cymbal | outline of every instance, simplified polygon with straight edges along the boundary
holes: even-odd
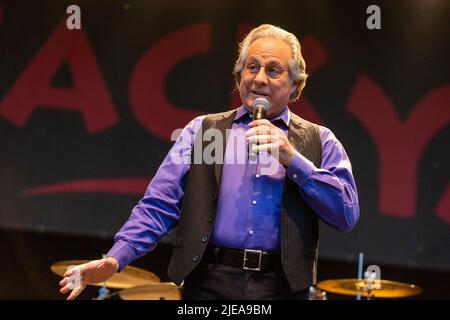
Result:
[[[106,281],[105,286],[110,288],[121,289],[125,289],[143,285],[155,283],[159,283],[160,281],[159,277],[152,273],[148,271],[139,268],[128,266],[119,273],[115,273],[110,279]],[[57,262],[51,265],[52,272],[60,276],[63,276],[69,266],[73,266],[78,265],[89,262],[88,260],[67,260],[63,261]],[[103,286],[104,283],[99,283],[94,286]]]
[[[370,297],[381,298],[399,298],[417,295],[422,292],[421,288],[415,285],[387,280],[379,280],[380,286],[374,286],[370,292],[367,289],[367,284],[366,280],[352,279],[335,279],[333,280],[327,280],[319,282],[316,286],[320,289],[329,292],[345,295]]]
[[[178,286],[171,282],[165,282],[163,283],[158,283],[147,285],[140,286],[128,289],[123,290],[119,292],[119,296],[124,300],[181,300],[181,294]]]

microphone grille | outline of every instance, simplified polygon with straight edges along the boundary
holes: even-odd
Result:
[[[259,107],[261,107],[265,109],[266,111],[267,112],[270,106],[270,105],[267,99],[262,97],[258,97],[260,98],[256,98],[253,103],[253,108],[254,110]]]

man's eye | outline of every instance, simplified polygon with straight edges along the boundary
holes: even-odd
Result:
[[[274,75],[275,76],[280,74],[280,70],[276,67],[268,67],[268,70],[267,70],[270,75]]]
[[[248,66],[247,64],[247,69],[251,72],[257,72],[259,70],[259,66],[255,64],[249,64]]]

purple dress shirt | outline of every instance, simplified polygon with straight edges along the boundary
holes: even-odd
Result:
[[[233,248],[275,251],[280,248],[280,207],[285,179],[292,179],[298,186],[299,194],[324,222],[339,231],[348,232],[353,228],[359,217],[358,197],[349,159],[342,145],[328,128],[320,126],[320,136],[322,143],[322,165],[319,169],[310,161],[297,152],[287,169],[271,156],[264,152],[258,155],[256,159],[249,159],[245,132],[249,129],[248,124],[251,120],[251,114],[241,105],[236,114],[228,137],[224,160],[216,220],[210,242],[218,246]],[[197,130],[201,127],[204,116],[200,116],[191,121],[183,130],[149,185],[144,196],[133,209],[129,219],[115,236],[115,243],[107,255],[117,258],[121,270],[133,260],[152,250],[160,239],[170,231],[180,216],[182,199],[188,171],[190,167],[191,151]],[[287,135],[290,118],[290,110],[286,107],[280,116],[269,120]]]

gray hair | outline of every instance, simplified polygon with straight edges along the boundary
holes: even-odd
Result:
[[[306,69],[306,65],[301,52],[301,46],[295,35],[277,26],[267,24],[263,24],[251,30],[239,45],[239,56],[235,63],[234,72],[236,82],[238,87],[239,87],[244,64],[248,49],[253,42],[259,38],[271,38],[281,40],[287,43],[291,49],[292,57],[288,62],[290,78],[298,83],[297,89],[292,94],[290,98],[291,102],[297,100],[306,84],[306,80],[308,76],[305,71]]]

